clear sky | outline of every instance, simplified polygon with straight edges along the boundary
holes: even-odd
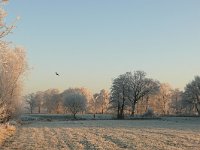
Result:
[[[27,54],[29,66],[33,68],[26,79],[26,92],[34,92],[38,90],[45,90],[49,88],[59,88],[61,91],[70,87],[79,87],[83,86],[88,88],[94,92],[98,92],[101,88],[109,89],[113,79],[119,75],[128,71],[141,70],[145,71],[149,77],[159,80],[161,82],[167,82],[175,88],[183,89],[186,83],[192,80],[195,75],[200,75],[200,0],[169,0],[165,1],[157,0],[53,0],[10,0],[10,2],[5,8],[9,14],[6,22],[10,22],[17,16],[21,17],[13,34],[9,35],[8,40],[12,41],[17,45],[23,45],[27,50]],[[60,72],[60,77],[55,75],[54,71]]]

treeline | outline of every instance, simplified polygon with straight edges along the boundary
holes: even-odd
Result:
[[[77,113],[90,113],[94,114],[101,113],[111,113],[115,114],[119,118],[124,118],[125,115],[130,115],[134,116],[135,114],[139,115],[144,114],[150,110],[153,110],[154,115],[200,115],[200,102],[199,98],[200,94],[200,77],[197,76],[193,81],[187,84],[184,91],[180,91],[179,89],[173,89],[169,84],[165,83],[160,83],[159,81],[146,77],[146,73],[143,71],[136,71],[132,73],[128,72],[119,76],[113,80],[110,92],[104,89],[97,93],[93,93],[85,88],[72,88],[68,89],[60,93],[57,89],[51,89],[30,94],[25,97],[26,101],[26,106],[27,110],[31,113],[52,113],[61,114],[70,113],[74,115],[74,118]]]
[[[56,89],[49,89],[45,91],[39,91],[35,93],[27,94],[29,95],[25,96],[26,108],[30,113],[42,113],[59,114],[72,113],[75,118],[77,113],[91,113],[95,114],[100,113],[107,113],[108,108],[109,104],[109,92],[103,89],[98,93],[92,94],[88,89],[84,88],[69,88],[61,93]]]
[[[194,80],[186,85],[186,86],[183,92],[178,89],[173,89],[169,84],[165,83],[160,83],[159,81],[152,79],[146,77],[146,73],[143,71],[136,71],[132,73],[130,72],[125,73],[114,79],[112,84],[111,91],[110,103],[111,107],[117,114],[118,118],[124,118],[124,115],[128,113],[132,115],[137,114],[145,114],[149,110],[153,110],[154,114],[159,115],[200,115],[200,77],[196,76]]]

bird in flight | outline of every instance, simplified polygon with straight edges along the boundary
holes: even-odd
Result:
[[[54,73],[58,76],[61,76],[56,72]]]

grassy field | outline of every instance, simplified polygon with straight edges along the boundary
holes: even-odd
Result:
[[[60,114],[25,114],[21,116],[22,120],[27,121],[27,120],[40,121],[46,121],[44,120],[48,121],[53,120],[59,121],[74,120],[74,119],[73,115],[69,114],[64,114],[66,115]],[[94,119],[94,118],[93,114],[77,114],[76,117],[78,120],[89,120]],[[95,117],[95,119],[100,120],[108,120],[113,119],[113,115],[107,114],[96,114]]]
[[[10,138],[4,143],[0,149],[5,150],[74,150],[90,150],[94,149],[111,150],[126,149],[131,150],[136,149],[141,150],[145,149],[150,150],[186,150],[190,149],[194,150],[198,150],[200,146],[200,118],[192,118],[194,117],[187,118],[181,117],[179,118],[163,118],[160,120],[100,120],[58,121],[34,121],[28,124],[22,125],[17,131],[15,135]]]

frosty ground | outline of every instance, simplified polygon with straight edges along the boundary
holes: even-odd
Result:
[[[186,150],[190,149],[194,150],[198,150],[200,146],[200,118],[196,118],[192,117],[187,118],[183,117],[179,118],[163,118],[160,120],[93,120],[71,121],[53,121],[49,122],[45,121],[34,121],[28,124],[23,125],[19,127],[15,135],[8,139],[6,141],[0,149],[5,150],[65,150],[79,150],[83,149],[87,150],[94,149],[103,149],[107,150],[111,149],[115,150],[122,149],[131,149],[129,150],[138,149],[145,149],[154,150],[158,149],[163,150]]]

